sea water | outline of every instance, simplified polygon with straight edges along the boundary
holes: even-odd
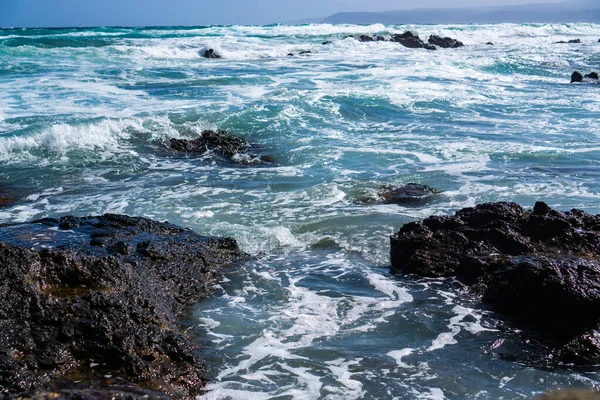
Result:
[[[114,213],[144,216],[188,227],[202,234],[234,237],[250,258],[246,263],[226,269],[213,295],[192,309],[193,328],[211,379],[203,399],[527,399],[550,388],[600,385],[597,371],[540,369],[506,356],[503,339],[510,327],[456,282],[395,276],[389,273],[389,236],[405,223],[431,215],[445,215],[485,201],[515,201],[529,208],[539,199],[561,210],[580,208],[592,213],[600,213],[600,84],[569,84],[571,72],[600,70],[600,25],[585,24],[537,25],[401,26],[303,25],[63,29],[0,29],[0,187],[19,200],[0,212],[0,223],[19,222],[44,217]],[[168,138],[195,138],[205,129],[222,129],[244,138],[275,159],[276,163],[234,164],[210,154],[194,158],[167,151]],[[433,202],[412,206],[365,204],[361,199],[374,196],[381,185],[402,185],[411,182],[427,184],[444,192]],[[431,33],[464,41],[466,48],[432,51],[409,49],[392,42],[361,43],[347,35],[389,35],[411,30],[426,40]],[[201,56],[210,47],[224,59],[206,59]],[[582,44],[554,43],[581,38]]]

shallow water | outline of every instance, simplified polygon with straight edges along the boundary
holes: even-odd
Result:
[[[442,399],[524,399],[554,386],[600,386],[596,371],[552,371],[535,369],[506,360],[499,319],[454,283],[445,281],[417,281],[388,274],[389,235],[407,222],[433,214],[445,214],[485,201],[515,201],[529,208],[540,199],[559,209],[581,208],[593,213],[600,213],[600,144],[600,85],[569,85],[570,72],[598,70],[600,25],[560,25],[418,26],[300,26],[159,28],[33,29],[0,29],[0,187],[18,196],[17,204],[0,210],[0,222],[19,222],[47,216],[84,215],[113,212],[145,216],[192,228],[202,234],[234,236],[252,259],[246,265],[226,272],[214,296],[196,307],[197,329],[212,380],[205,398]],[[224,129],[247,139],[278,160],[275,164],[241,166],[211,157],[194,158],[169,154],[164,143],[171,137],[194,137],[207,128]],[[363,204],[358,200],[376,192],[379,185],[418,182],[444,190],[436,201],[415,207]],[[434,33],[463,40],[467,48],[432,52],[408,49],[390,42],[360,43],[345,35],[390,34],[412,29],[424,39]],[[209,46],[225,57],[221,60],[206,60],[199,55]],[[553,44],[580,37],[582,45]],[[310,49],[310,55],[287,57]]]

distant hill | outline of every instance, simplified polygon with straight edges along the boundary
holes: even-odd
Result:
[[[600,23],[600,0],[573,0],[561,3],[539,4],[529,4],[513,6],[492,7],[456,8],[435,9],[428,8],[409,10],[400,10],[384,12],[352,12],[338,13],[326,18],[322,23],[339,24],[371,24],[375,23],[392,24],[462,24],[477,23],[481,24],[490,23],[560,23],[581,22]]]

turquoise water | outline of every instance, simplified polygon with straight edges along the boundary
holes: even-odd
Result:
[[[569,85],[570,75],[576,68],[586,73],[600,69],[600,25],[561,25],[417,26],[333,26],[329,25],[241,27],[46,29],[0,29],[0,187],[16,195],[18,203],[0,210],[0,222],[19,222],[47,216],[84,215],[112,212],[145,216],[185,226],[204,234],[233,236],[253,258],[245,265],[226,272],[214,295],[193,310],[198,335],[212,379],[205,399],[361,399],[524,399],[553,387],[600,385],[598,372],[538,370],[502,357],[509,351],[499,319],[456,284],[445,281],[421,281],[388,274],[389,235],[407,222],[433,214],[445,214],[485,201],[515,201],[527,207],[540,199],[559,209],[579,208],[600,213],[600,85]],[[276,164],[238,165],[207,156],[198,159],[165,152],[169,137],[196,137],[203,129],[224,129],[245,138],[276,158]],[[360,199],[375,193],[381,184],[424,183],[444,191],[435,202],[415,207],[361,203]],[[360,43],[344,36],[354,34],[389,35],[411,29],[426,39],[431,33],[458,38],[466,48],[432,52],[408,49],[390,42]],[[224,59],[203,59],[199,54],[213,47]],[[582,45],[560,45],[553,42],[581,38]]]

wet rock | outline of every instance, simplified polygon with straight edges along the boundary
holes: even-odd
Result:
[[[321,44],[323,45],[327,45],[333,43],[330,41],[326,41]]]
[[[242,256],[234,239],[203,237],[189,230],[143,218],[107,214],[99,217],[44,219],[32,223],[0,226],[0,297],[0,392],[3,397],[81,399],[140,398],[192,398],[200,393],[205,382],[204,368],[194,345],[176,324],[186,306],[198,302],[209,292],[218,269]],[[101,231],[105,247],[89,245],[93,234]],[[59,227],[66,221],[73,229],[63,230]]]
[[[205,58],[218,59],[224,58],[222,56],[216,53],[214,49],[209,48],[209,49],[204,50],[203,54],[201,55]]]
[[[379,189],[378,194],[379,198],[381,198],[384,203],[391,204],[423,203],[431,200],[440,193],[440,191],[429,186],[415,183],[409,183],[405,185],[398,187],[390,185],[383,186]]]
[[[490,46],[494,46],[494,43],[492,42],[487,42],[486,45]]]
[[[358,40],[361,42],[371,42],[375,40],[373,37],[366,35],[361,35]]]
[[[288,53],[287,56],[294,56],[294,53]]]
[[[578,83],[583,82],[583,75],[581,72],[577,71],[574,71],[571,77],[571,83]]]
[[[399,43],[406,47],[411,48],[424,48],[425,44],[420,38],[409,31],[407,31],[401,34],[394,34],[391,39],[391,41]]]
[[[375,40],[378,41],[386,41],[386,38],[382,36],[378,35],[376,37],[375,35]]]
[[[202,132],[200,137],[195,139],[180,139],[172,138],[167,143],[169,148],[178,152],[193,154],[203,155],[210,151],[232,162],[244,164],[254,164],[262,162],[266,162],[271,163],[275,162],[275,157],[268,155],[262,155],[257,147],[249,144],[245,139],[232,135],[225,131],[220,130],[218,131],[207,130]]]
[[[598,80],[600,79],[600,77],[598,73],[596,72],[592,72],[590,73],[585,75],[584,77],[589,79]]]
[[[464,47],[463,43],[455,39],[449,37],[445,37],[443,38],[439,36],[435,35],[431,35],[428,40],[429,43],[436,46],[443,48],[455,48]]]
[[[225,131],[220,130],[218,131],[206,130],[202,132],[200,137],[196,139],[179,139],[173,138],[169,140],[169,147],[174,150],[181,152],[203,154],[209,151],[213,151],[218,154],[227,157],[233,157],[235,154],[247,152],[249,146],[248,142],[242,138],[234,136]]]
[[[520,325],[539,333],[541,337],[554,343],[557,349],[554,361],[562,362],[600,363],[600,348],[596,339],[583,341],[590,348],[578,358],[569,356],[568,345],[576,349],[585,334],[598,327],[600,320],[600,217],[591,215],[579,210],[559,213],[540,201],[531,212],[514,203],[488,203],[458,211],[453,217],[432,216],[422,221],[406,224],[391,239],[391,262],[393,271],[429,277],[455,277],[470,287],[495,309]]]
[[[580,39],[572,39],[574,40],[569,40],[568,43],[571,44],[578,44],[582,43]]]

